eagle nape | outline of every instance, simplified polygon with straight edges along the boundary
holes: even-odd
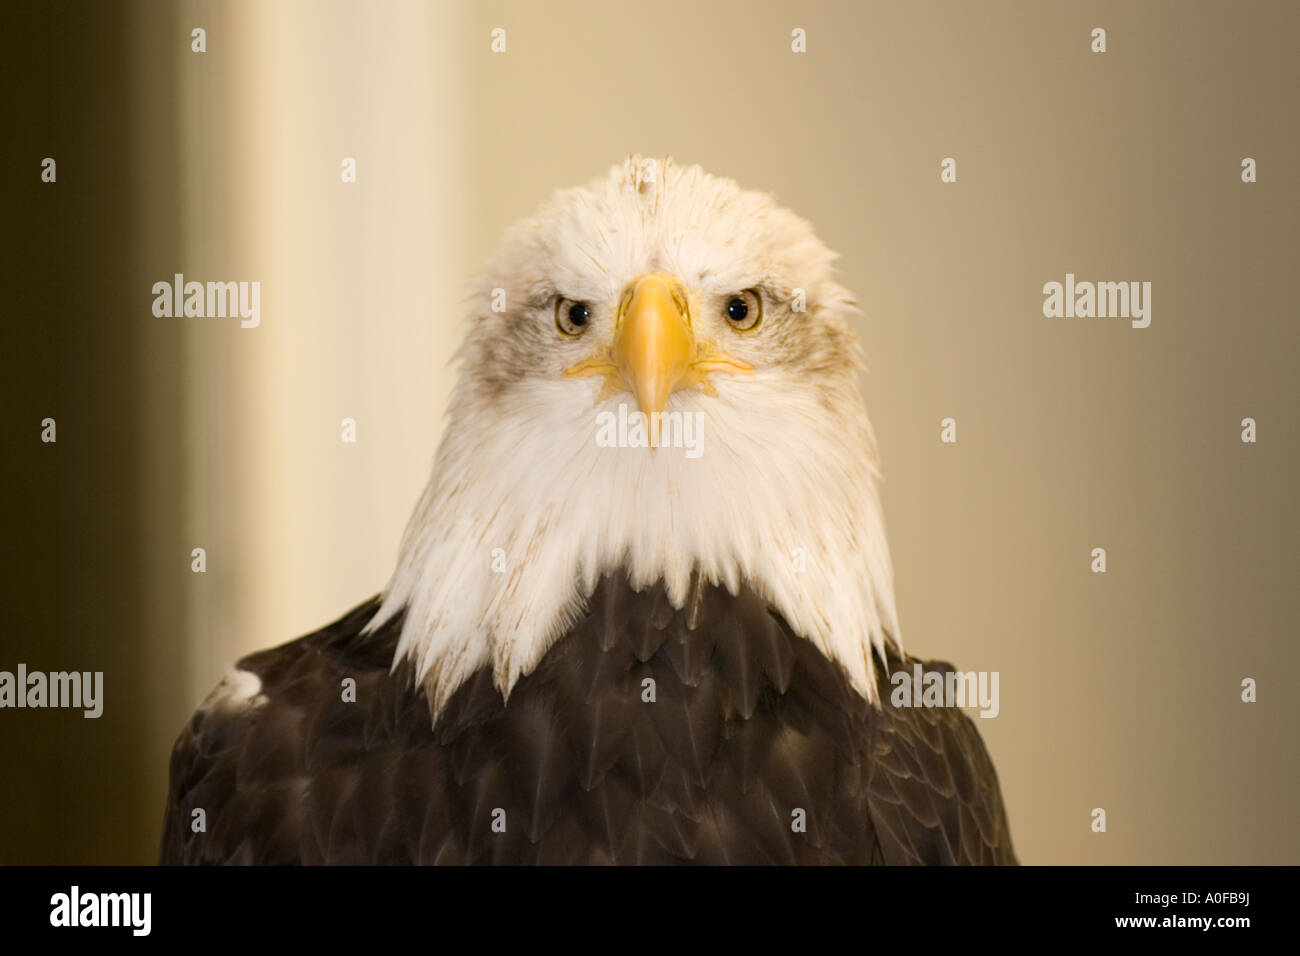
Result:
[[[161,853],[162,863],[335,864],[1015,864],[997,773],[973,722],[952,702],[901,707],[891,696],[892,677],[919,669],[943,682],[953,668],[908,658],[902,646],[880,495],[877,447],[857,382],[862,352],[850,324],[857,304],[833,276],[833,256],[805,222],[767,197],[695,168],[634,155],[588,186],[561,192],[509,232],[479,281],[445,433],[386,590],[318,632],[242,659],[193,715],[174,747]]]

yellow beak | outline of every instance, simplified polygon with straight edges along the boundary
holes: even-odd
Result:
[[[652,273],[637,280],[624,295],[611,353],[615,365],[632,391],[642,412],[648,416],[663,412],[669,395],[683,379],[695,357],[695,341],[684,294],[675,278],[661,273]]]
[[[566,370],[566,377],[594,374],[603,374],[609,383],[607,393],[621,386],[632,391],[640,409],[652,423],[664,411],[668,397],[674,390],[697,385],[711,391],[704,374],[715,369],[745,374],[754,370],[749,364],[732,358],[716,349],[699,346],[694,333],[687,298],[680,282],[672,275],[657,272],[644,275],[631,282],[621,297],[613,341],[606,355],[595,356]]]

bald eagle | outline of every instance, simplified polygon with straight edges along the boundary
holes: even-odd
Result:
[[[890,702],[890,676],[916,666],[900,647],[873,432],[857,387],[861,350],[848,322],[856,303],[833,277],[833,255],[804,221],[769,198],[695,168],[634,156],[587,186],[561,192],[509,232],[479,281],[445,433],[386,591],[318,632],[242,659],[190,719],[172,753],[161,857],[164,863],[898,864],[1015,863],[996,773],[972,721],[956,707],[899,707]]]

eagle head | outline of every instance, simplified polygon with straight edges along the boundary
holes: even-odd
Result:
[[[456,687],[486,664],[504,695],[584,613],[585,602],[603,575],[622,574],[637,589],[662,584],[671,603],[682,608],[699,586],[752,587],[795,630],[841,666],[862,696],[875,700],[873,655],[898,639],[891,569],[879,499],[876,445],[857,383],[862,351],[848,321],[857,306],[832,272],[835,257],[805,221],[762,194],[693,167],[633,155],[588,186],[559,191],[533,215],[512,227],[475,286],[471,322],[457,356],[461,370],[431,478],[405,534],[397,567],[372,628],[404,611],[397,661],[409,659],[436,715]]]

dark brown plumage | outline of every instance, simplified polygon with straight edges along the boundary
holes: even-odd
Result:
[[[395,618],[368,636],[360,633],[379,605],[373,599],[314,635],[244,658],[238,666],[259,676],[265,701],[254,708],[199,710],[175,743],[161,854],[162,863],[821,864],[987,864],[1016,862],[994,769],[973,723],[957,708],[893,708],[888,674],[911,665],[894,656],[878,670],[882,707],[872,707],[853,691],[842,672],[752,593],[703,589],[697,615],[670,607],[661,589],[638,592],[613,576],[597,587],[585,616],[502,701],[488,669],[480,670],[454,694],[435,726],[406,662],[389,674],[401,621]],[[205,810],[207,832],[191,832],[192,810]],[[342,680],[356,679],[356,703],[343,702]],[[642,701],[646,678],[654,680],[655,702]],[[497,809],[504,810],[505,833],[492,829]],[[804,810],[806,831],[794,828],[795,810]]]

